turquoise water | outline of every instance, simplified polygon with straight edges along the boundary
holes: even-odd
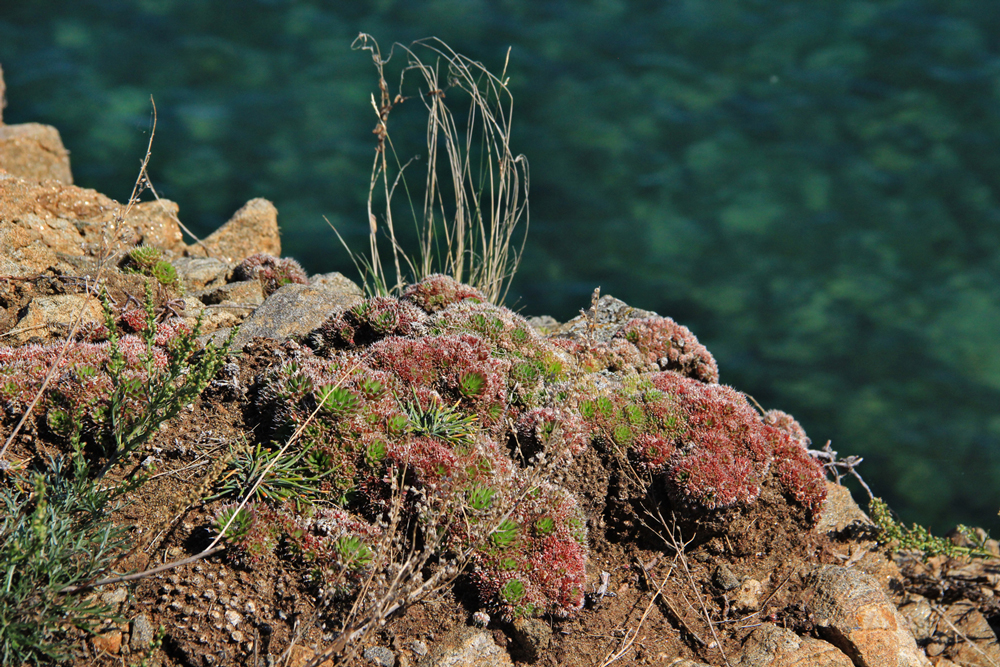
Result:
[[[587,305],[593,287],[688,324],[719,360],[723,381],[797,416],[815,442],[867,458],[860,471],[904,518],[946,530],[957,521],[993,526],[1000,503],[1000,18],[994,1],[740,0],[545,2],[540,1],[334,2],[179,0],[0,3],[0,58],[8,84],[7,122],[41,121],[57,126],[71,152],[76,183],[127,198],[147,142],[152,94],[159,114],[150,173],[161,194],[180,203],[182,220],[204,235],[249,199],[263,195],[278,205],[285,249],[315,271],[354,269],[322,219],[327,217],[359,248],[367,232],[365,202],[375,139],[370,95],[379,93],[370,57],[349,47],[361,30],[389,44],[434,35],[498,72],[510,47],[508,74],[515,101],[512,143],[531,163],[531,232],[509,303],[523,312],[568,318]],[[392,114],[400,155],[419,154],[424,132],[418,106],[404,104]]]

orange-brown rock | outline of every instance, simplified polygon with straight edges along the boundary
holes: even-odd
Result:
[[[228,263],[233,263],[257,253],[265,253],[278,257],[282,253],[277,222],[277,210],[271,202],[265,199],[259,198],[249,201],[234,214],[231,219],[205,239],[202,243],[189,246],[189,255],[204,256],[207,250],[209,255]]]
[[[40,182],[0,173],[0,245],[5,251],[0,257],[0,275],[22,277],[34,275],[53,269],[60,273],[73,273],[76,267],[72,258],[98,258],[103,249],[119,247],[123,249],[141,242],[158,247],[170,257],[184,249],[180,228],[176,221],[177,205],[166,200],[141,203],[133,206],[120,224],[114,229],[115,218],[123,212],[122,206],[113,200],[93,190],[51,181]]]
[[[92,642],[94,649],[99,652],[103,652],[111,654],[116,654],[120,652],[123,638],[123,633],[119,630],[112,630],[93,637]]]
[[[831,565],[818,567],[811,577],[811,593],[805,607],[814,618],[821,636],[851,658],[857,667],[899,667],[903,654],[907,656],[905,663],[925,664],[906,649],[916,648],[908,629],[903,625],[896,609],[876,580],[858,569]]]
[[[739,667],[853,667],[852,661],[840,650],[828,642],[807,637],[799,637],[794,632],[766,622],[755,630],[745,642],[742,654],[738,663]]]
[[[0,125],[0,168],[15,176],[38,181],[55,180],[71,185],[73,181],[69,160],[69,153],[63,145],[59,132],[53,127],[36,123],[26,123],[14,125]]]
[[[288,662],[289,667],[302,667],[312,661],[316,656],[316,652],[309,648],[297,645],[292,647],[289,657]],[[333,667],[334,663],[332,659],[327,659],[320,663],[318,667]]]
[[[73,322],[79,314],[81,324],[91,323],[98,324],[103,321],[103,311],[100,301],[95,297],[87,295],[63,294],[36,298],[30,303],[24,316],[20,318],[13,330],[8,333],[16,342],[24,342],[36,337],[44,339],[50,336],[64,336],[68,334]]]

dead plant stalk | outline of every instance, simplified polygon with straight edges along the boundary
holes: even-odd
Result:
[[[408,276],[417,281],[437,270],[480,289],[492,303],[502,303],[524,248],[524,235],[517,247],[513,234],[523,218],[525,236],[528,228],[528,162],[523,155],[514,156],[510,148],[512,99],[505,79],[510,53],[499,78],[481,64],[457,53],[437,38],[420,39],[409,46],[394,44],[406,55],[407,63],[401,71],[398,91],[393,97],[385,77],[385,67],[394,53],[383,59],[376,41],[368,34],[360,34],[352,48],[370,51],[379,78],[380,100],[371,99],[378,118],[376,127],[377,143],[367,203],[369,226],[369,257],[360,260],[351,252],[356,264],[363,264],[366,285],[383,294],[398,291],[405,285]],[[413,160],[401,163],[391,140],[388,122],[392,109],[411,98],[403,93],[407,73],[416,72],[423,82],[419,96],[427,112],[426,146],[428,151],[422,204],[419,214],[410,198],[410,208],[419,244],[419,256],[413,260],[400,245],[393,214],[393,199],[399,184],[411,198],[405,170]],[[392,250],[395,284],[386,277],[378,243],[380,215]],[[447,94],[469,96],[469,110],[462,130],[446,101]],[[448,178],[442,179],[439,172],[441,161],[447,164]],[[376,192],[381,192],[381,205],[376,207]]]

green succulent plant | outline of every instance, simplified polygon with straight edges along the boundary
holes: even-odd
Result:
[[[414,396],[414,401],[407,403],[404,407],[408,417],[408,431],[416,435],[438,438],[456,446],[471,446],[475,441],[477,418],[476,414],[464,414],[455,407],[444,405],[434,402],[425,408],[420,405],[420,401]]]
[[[490,539],[496,547],[503,549],[511,546],[516,541],[519,530],[517,523],[509,519],[505,519],[495,531],[490,535]]]
[[[493,502],[494,497],[496,493],[495,489],[488,487],[479,485],[475,485],[468,491],[467,496],[469,506],[473,509],[479,511],[487,509]]]
[[[348,389],[341,386],[326,385],[319,388],[316,393],[323,410],[334,418],[343,418],[357,411],[362,405],[362,398]]]
[[[334,542],[334,550],[338,557],[345,567],[353,570],[360,569],[369,565],[374,558],[374,552],[356,536],[341,536]]]

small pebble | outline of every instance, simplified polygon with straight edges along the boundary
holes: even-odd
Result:
[[[428,648],[425,642],[417,640],[411,643],[410,647],[414,654],[420,656],[425,656],[428,652]]]
[[[230,636],[233,642],[238,643],[242,642],[244,639],[243,633],[238,630],[233,630]]]
[[[225,618],[228,623],[233,626],[237,626],[240,622],[242,618],[239,613],[232,610],[225,611]]]
[[[211,602],[215,600],[216,594],[213,590],[209,589],[204,592],[202,596],[207,600]]]
[[[365,650],[363,654],[366,659],[379,667],[394,667],[395,663],[395,656],[392,651],[387,648],[379,646],[374,646]]]

